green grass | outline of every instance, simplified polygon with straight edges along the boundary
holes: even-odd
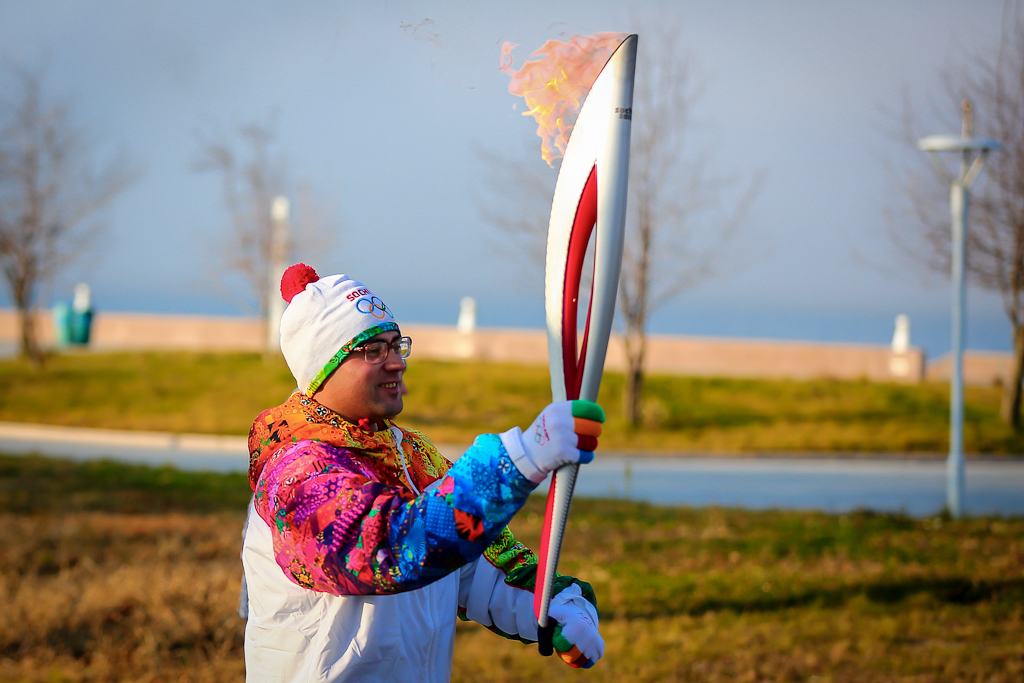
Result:
[[[944,384],[911,385],[829,380],[796,381],[655,376],[648,379],[642,430],[629,429],[622,419],[623,376],[607,372],[600,399],[610,417],[601,441],[604,448],[674,451],[734,452],[764,451],[941,452],[948,448],[948,387]],[[160,353],[79,354],[54,357],[41,372],[18,360],[0,361],[0,420],[92,427],[243,435],[261,409],[282,402],[294,386],[283,360],[265,360],[255,353]],[[406,378],[410,390],[400,422],[423,430],[438,443],[468,443],[477,433],[502,431],[516,424],[525,427],[551,398],[546,367],[474,362],[444,362],[412,359]],[[999,387],[968,387],[966,392],[965,441],[968,452],[995,454],[1024,454],[1024,435],[1012,431],[998,418]]]
[[[21,359],[0,361],[0,420],[103,428],[220,434],[246,434],[253,419],[263,409],[284,400],[295,385],[282,359],[266,362],[257,354],[228,353],[100,353],[53,356],[41,372]]]
[[[1024,518],[919,519],[866,512],[835,515],[814,512],[665,508],[623,501],[575,500],[559,568],[593,583],[598,597],[607,656],[593,669],[582,673],[538,656],[535,647],[502,640],[472,623],[458,626],[453,680],[520,683],[578,678],[593,683],[675,681],[1020,681],[1024,674]],[[46,459],[0,457],[0,584],[6,603],[0,614],[0,681],[242,680],[242,623],[234,614],[239,580],[239,531],[249,491],[243,476],[193,473],[106,463],[93,466]],[[519,539],[536,548],[545,501],[532,497],[510,525]]]
[[[124,513],[209,512],[244,510],[251,494],[246,474],[237,473],[224,474],[183,471],[170,466],[152,467],[119,463],[107,460],[79,462],[52,459],[36,456],[9,456],[0,454],[0,512],[23,514],[95,511]]]

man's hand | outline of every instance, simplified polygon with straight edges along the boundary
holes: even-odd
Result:
[[[573,584],[552,597],[549,609],[549,617],[558,622],[552,640],[555,649],[564,661],[575,668],[591,668],[604,654],[604,642],[598,630],[598,614],[596,608],[583,597],[579,585]]]
[[[544,409],[524,434],[516,427],[500,435],[501,439],[513,462],[525,478],[539,483],[552,471],[566,464],[585,463],[592,461],[605,417],[603,409],[597,404],[589,401],[576,400],[552,403]]]

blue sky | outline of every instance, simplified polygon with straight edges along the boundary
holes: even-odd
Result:
[[[895,199],[882,164],[909,154],[884,133],[883,107],[898,108],[905,88],[918,103],[943,99],[938,72],[951,57],[995,45],[1004,4],[1000,0],[683,2],[637,5],[630,13],[619,3],[601,1],[496,3],[454,2],[134,2],[5,0],[0,5],[0,58],[25,64],[48,63],[47,86],[54,95],[71,96],[81,123],[101,141],[100,154],[124,147],[146,173],[110,210],[107,230],[92,252],[61,275],[51,298],[69,300],[74,282],[90,282],[97,309],[232,314],[243,312],[207,283],[227,224],[216,177],[189,172],[196,149],[194,131],[206,119],[228,125],[277,115],[280,149],[286,152],[292,179],[310,182],[334,229],[330,248],[295,255],[325,272],[348,272],[377,290],[404,321],[454,323],[461,296],[475,296],[482,325],[538,328],[544,319],[540,289],[494,229],[483,222],[472,199],[484,169],[475,147],[518,152],[534,127],[516,112],[497,58],[503,41],[521,44],[520,53],[573,33],[627,31],[652,20],[678,25],[678,45],[694,54],[708,85],[695,113],[694,143],[710,153],[720,174],[742,177],[764,170],[768,178],[718,276],[674,299],[651,320],[654,332],[888,343],[896,314],[910,315],[914,341],[934,357],[949,348],[949,287],[894,256],[882,210]],[[996,295],[971,290],[968,341],[972,348],[1008,349],[1011,336]]]

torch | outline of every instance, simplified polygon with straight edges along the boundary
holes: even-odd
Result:
[[[575,399],[597,400],[613,320],[622,256],[627,193],[633,87],[638,36],[630,35],[619,44],[598,75],[572,129],[557,178],[550,217],[546,257],[545,292],[549,358],[553,402]],[[553,620],[547,618],[551,594],[574,486],[579,466],[574,464],[557,469],[551,481],[541,539],[534,602],[540,653],[546,656],[552,655]],[[584,259],[593,234],[595,239],[593,277],[582,341],[577,342],[579,291]]]

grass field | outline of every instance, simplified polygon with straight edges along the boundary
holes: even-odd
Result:
[[[610,681],[815,681],[852,682],[1021,681],[1024,672],[1024,519],[922,519],[864,513],[837,516],[814,513],[671,509],[621,502],[575,501],[561,569],[592,582],[598,594],[607,657],[590,671],[571,670],[557,660],[539,658],[534,647],[504,641],[474,624],[459,625],[453,681],[532,683],[550,680]],[[239,532],[249,491],[243,476],[190,473],[106,463],[78,463],[0,456],[0,680],[51,683],[66,681],[241,681],[243,622],[235,614],[240,573]],[[532,546],[539,537],[544,500],[531,499],[512,525],[515,534]]]
[[[800,381],[697,378],[656,376],[649,379],[643,430],[629,430],[621,418],[622,375],[607,373],[600,398],[610,417],[602,442],[604,448],[726,452],[761,451],[821,451],[942,452],[948,448],[948,387],[943,384],[900,385],[852,381]],[[253,418],[266,407],[282,402],[294,386],[283,360],[264,361],[258,354],[225,354],[179,353],[76,354],[54,357],[42,372],[19,360],[0,360],[0,420],[93,427],[245,435]],[[412,358],[406,378],[410,390],[401,422],[422,429],[438,443],[468,443],[477,433],[502,431],[516,424],[525,427],[551,398],[546,367],[419,360]],[[968,387],[966,394],[965,439],[967,452],[998,454],[1024,454],[1024,435],[1014,433],[998,419],[1000,391],[997,387]]]

